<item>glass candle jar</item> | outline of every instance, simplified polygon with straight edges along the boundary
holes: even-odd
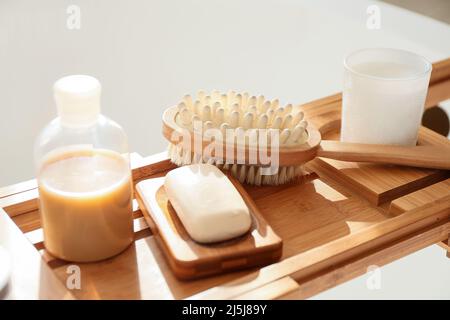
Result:
[[[345,58],[344,65],[344,78],[341,131],[341,141],[348,142],[379,144],[388,144],[410,146],[415,145],[417,141],[418,130],[420,125],[432,67],[430,62],[422,57],[410,52],[396,49],[364,49],[352,53]]]

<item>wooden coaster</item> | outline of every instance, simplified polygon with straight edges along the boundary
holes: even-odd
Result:
[[[164,178],[155,178],[139,182],[136,186],[136,198],[143,214],[153,233],[156,237],[161,248],[164,252],[171,267],[176,276],[181,279],[192,279],[214,274],[269,264],[279,260],[282,254],[282,241],[264,219],[253,201],[242,186],[234,179],[230,179],[242,196],[248,207],[252,218],[252,225],[249,231],[242,236],[231,240],[210,244],[201,244],[193,240],[188,234],[168,199],[164,187]]]

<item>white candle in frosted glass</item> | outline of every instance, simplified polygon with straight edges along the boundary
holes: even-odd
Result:
[[[415,145],[417,141],[418,130],[420,125],[432,67],[430,63],[422,57],[410,52],[396,49],[364,49],[355,52],[346,57],[345,62],[341,133],[341,141],[349,142],[379,144]]]

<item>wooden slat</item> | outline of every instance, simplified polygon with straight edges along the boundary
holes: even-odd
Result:
[[[391,202],[389,210],[392,214],[398,215],[421,206],[427,205],[431,206],[436,201],[450,195],[450,179],[446,179],[446,180],[432,185],[397,199]]]
[[[449,79],[450,77],[450,58],[444,60],[433,63],[433,67],[432,72],[430,79],[430,86],[436,85],[435,84]]]
[[[342,98],[342,94],[340,93],[309,103],[300,106],[300,109],[305,113],[305,119],[308,119],[308,122],[319,130],[322,136],[327,133],[334,130],[338,130],[340,127],[341,110]]]
[[[450,85],[450,59],[446,59],[435,63],[433,63],[433,68],[432,73],[430,79],[430,84],[425,104],[425,108],[428,108],[436,106],[439,103],[445,100],[450,99],[450,90],[448,89]]]
[[[435,106],[439,104],[439,103],[448,99],[450,99],[450,90],[448,90],[448,89],[450,85],[450,79],[448,79],[448,80],[437,83],[431,86],[430,85],[425,103],[425,108],[427,109]]]
[[[321,158],[323,162],[322,173],[332,176],[339,181],[358,193],[373,204],[378,205],[389,201],[442,180],[448,177],[448,173],[444,171],[409,168],[397,166],[389,166],[357,163],[353,163]]]
[[[20,228],[21,231],[25,233],[28,232],[38,229],[41,227],[40,216],[39,212],[36,208],[36,210],[22,214],[12,217],[12,219],[16,225]]]
[[[431,206],[438,200],[450,195],[450,179],[432,185],[402,197],[391,202],[389,209],[389,212],[394,215],[399,215],[407,211],[412,210],[418,207],[426,205]],[[437,244],[443,247],[447,252],[447,256],[450,257],[450,250],[448,246],[448,238],[444,241]]]

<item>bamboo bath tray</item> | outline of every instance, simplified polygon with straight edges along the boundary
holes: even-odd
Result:
[[[78,264],[81,272],[81,289],[68,289],[66,285],[72,273],[71,264],[54,258],[45,251],[37,203],[36,181],[32,180],[0,189],[0,239],[12,255],[13,271],[9,286],[3,296],[13,299],[179,299],[189,298],[212,299],[247,299],[251,298],[274,299],[306,298],[365,273],[370,265],[383,265],[428,246],[437,243],[450,253],[448,242],[450,230],[450,171],[353,163],[317,158],[306,165],[309,175],[300,183],[274,187],[245,187],[266,220],[283,241],[283,254],[281,260],[266,267],[224,274],[191,281],[176,280],[135,200],[134,205],[135,242],[120,255],[98,263]],[[339,133],[341,95],[337,94],[301,106],[306,116],[321,132],[325,139],[338,139]],[[174,166],[163,153],[144,158],[136,154],[132,154],[133,176],[135,183],[147,178],[164,176]],[[426,106],[431,107],[450,97],[450,59],[434,64]],[[421,127],[418,144],[430,144],[450,148],[450,141],[428,129]]]

